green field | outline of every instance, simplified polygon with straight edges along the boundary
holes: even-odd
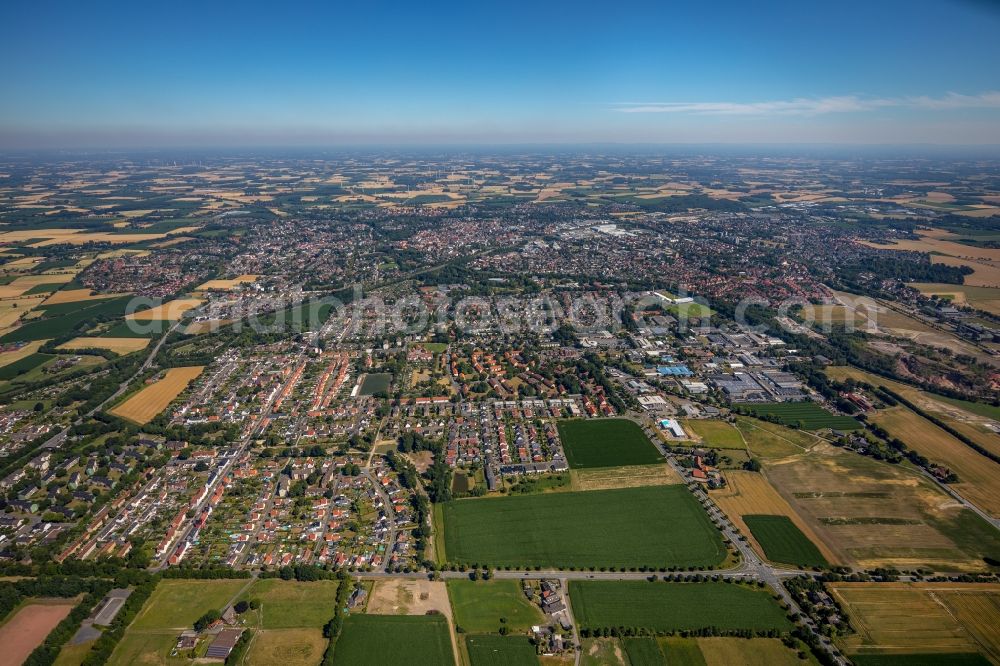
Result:
[[[406,616],[364,615],[352,615],[346,618],[342,631],[336,643],[333,662],[337,666],[440,666],[446,664],[454,664],[454,660],[447,621],[442,615]]]
[[[697,643],[696,639],[671,636],[658,638],[657,643],[666,657],[669,666],[706,666],[706,661]]]
[[[169,629],[179,629],[190,628],[197,619],[207,611],[213,609],[221,611],[231,598],[239,592],[249,581],[244,579],[225,579],[223,580],[164,580],[160,582],[130,627],[129,634],[134,630]]]
[[[447,343],[424,342],[425,343],[419,343],[416,345],[425,349],[430,352],[435,353],[442,353],[447,350]]]
[[[841,430],[850,430],[861,429],[861,424],[851,417],[832,414],[815,403],[808,401],[804,402],[772,403],[735,405],[749,409],[757,417],[770,417],[785,425],[800,427],[807,430],[816,430],[826,428]]]
[[[734,426],[724,421],[703,419],[688,419],[681,422],[683,427],[690,430],[702,438],[701,445],[710,448],[746,450],[746,446],[740,433]]]
[[[24,293],[24,296],[50,293],[55,291],[62,287],[64,283],[43,283],[35,285]]]
[[[777,515],[748,514],[742,517],[756,541],[761,545],[767,558],[773,562],[796,565],[804,567],[825,566],[829,564],[817,548],[787,516]]]
[[[257,581],[242,597],[260,599],[261,627],[265,629],[308,628],[320,628],[333,617],[337,590],[340,581],[328,580],[308,582],[285,581],[280,579],[268,579]]]
[[[133,323],[122,321],[114,324],[107,331],[100,333],[100,337],[113,338],[150,338],[160,335],[174,323],[167,320],[151,320],[149,321],[137,321]]]
[[[135,632],[130,629],[116,646],[108,662],[108,666],[133,666],[137,664],[150,665],[167,664],[170,653],[177,641],[177,632],[158,631],[142,632]],[[178,659],[172,659],[169,663],[184,663]]]
[[[663,458],[636,423],[625,419],[575,419],[560,421],[557,426],[566,455],[567,461],[572,468],[594,468],[627,465],[655,464],[663,462]]]
[[[627,637],[622,639],[623,644],[631,666],[664,666],[668,663],[655,638],[651,637]]]
[[[465,640],[467,649],[472,666],[535,666],[539,663],[535,649],[527,636],[469,635]]]
[[[124,297],[87,301],[80,303],[57,304],[43,309],[44,318],[30,321],[0,338],[0,342],[44,340],[62,336],[71,332],[84,322],[92,319],[118,317],[123,316],[126,305],[131,298],[129,295]],[[74,308],[62,308],[63,304]]]
[[[21,375],[25,374],[49,360],[55,358],[53,355],[36,352],[2,367],[0,367],[0,380],[11,380]]]
[[[376,393],[383,393],[388,391],[392,377],[392,375],[387,373],[372,373],[365,376],[359,391],[360,395],[372,395]]]
[[[455,623],[467,632],[474,633],[497,632],[501,625],[501,617],[507,621],[503,625],[513,631],[526,630],[535,625],[544,623],[544,616],[536,605],[530,603],[521,590],[520,582],[513,580],[494,580],[487,581],[455,580],[446,581]]]
[[[715,627],[721,630],[790,630],[792,626],[781,607],[775,602],[768,591],[737,584],[718,582],[694,583],[666,583],[639,581],[600,582],[596,581],[569,581],[569,593],[575,617],[581,628],[634,627],[659,632],[666,632]]]
[[[719,534],[704,511],[684,485],[665,486],[456,500],[443,504],[444,552],[438,555],[444,561],[518,567],[653,567],[717,565],[725,559],[726,551]]]

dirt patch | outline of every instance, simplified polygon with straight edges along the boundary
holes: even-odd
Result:
[[[442,581],[417,580],[394,580],[376,581],[366,611],[370,614],[395,615],[424,615],[432,611],[439,612],[451,620],[451,608],[448,598],[446,584]]]
[[[643,465],[608,468],[571,470],[572,486],[574,490],[598,490],[647,486],[658,486],[682,483],[683,479],[667,465]]]
[[[3,663],[14,664],[21,664],[46,637],[73,609],[73,604],[61,600],[53,603],[33,603],[23,607],[7,622],[0,629],[0,643],[3,647]]]

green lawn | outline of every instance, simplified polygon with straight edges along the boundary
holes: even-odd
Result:
[[[506,619],[505,626],[513,631],[526,630],[535,625],[544,623],[544,617],[539,608],[528,601],[521,589],[520,581],[494,579],[489,581],[447,580],[447,587],[455,623],[466,631],[472,633],[497,632],[501,625],[500,618]]]
[[[697,419],[683,420],[682,425],[702,438],[702,445],[706,447],[724,449],[746,449],[745,444],[739,430],[730,424],[719,420]]]
[[[806,567],[819,566],[827,566],[828,563],[818,549],[787,516],[751,514],[744,515],[743,519],[756,541],[761,545],[767,558],[773,562],[789,564]]]
[[[287,581],[279,579],[258,580],[242,597],[255,598],[261,601],[262,629],[309,628],[320,628],[334,616],[336,593],[340,581],[328,580],[307,582]]]
[[[631,666],[664,666],[668,663],[655,638],[651,637],[627,637],[622,639],[623,644]]]
[[[442,353],[447,350],[447,343],[423,342],[425,343],[418,343],[417,346],[421,347],[432,353]]]
[[[189,580],[171,579],[161,581],[131,626],[129,630],[166,629],[177,629],[190,628],[196,620],[209,610],[214,609],[221,611],[227,603],[248,581],[244,579],[198,580]]]
[[[442,615],[406,616],[364,615],[352,615],[347,617],[335,647],[333,662],[335,666],[439,666],[447,664],[454,664],[454,660],[447,621]]]
[[[387,373],[373,373],[365,376],[359,392],[362,395],[372,395],[376,393],[388,391],[392,377],[392,375]]]
[[[718,565],[725,559],[726,551],[719,534],[704,511],[684,485],[673,485],[580,492],[566,492],[456,500],[442,505],[445,553],[438,553],[441,561],[518,567],[653,567]]]
[[[631,465],[654,464],[663,462],[663,457],[645,435],[639,425],[627,419],[576,419],[559,421],[558,428],[569,466],[573,468],[592,468]]]
[[[539,663],[535,649],[527,636],[469,635],[465,640],[472,666],[535,666]]]
[[[739,405],[750,410],[755,416],[764,417],[773,417],[784,425],[797,426],[807,430],[816,430],[826,428],[842,430],[853,430],[862,428],[861,424],[851,417],[832,414],[812,401],[799,402],[751,404]]]
[[[575,617],[581,628],[634,627],[664,632],[716,627],[722,630],[748,629],[753,630],[790,630],[792,626],[781,607],[775,602],[768,591],[737,584],[718,582],[692,583],[668,583],[640,581],[569,581],[569,593]]]

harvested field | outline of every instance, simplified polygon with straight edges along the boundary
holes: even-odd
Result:
[[[968,304],[976,308],[995,315],[1000,315],[1000,289],[981,287],[974,287],[967,285],[958,285],[934,283],[910,283],[909,286],[917,289],[924,295],[937,295],[950,298],[957,304]]]
[[[366,610],[367,614],[380,615],[424,615],[433,610],[451,619],[451,607],[445,582],[417,579],[407,580],[380,580],[376,582],[370,596]]]
[[[53,305],[62,303],[66,303],[117,297],[123,294],[96,294],[90,289],[83,289],[73,289],[56,291],[45,300],[44,305]]]
[[[73,609],[74,605],[63,598],[56,600],[41,600],[24,605],[8,620],[0,628],[0,643],[3,647],[3,656],[0,661],[7,664],[22,664],[34,649],[40,645],[48,635]]]
[[[873,584],[869,583],[831,583],[828,588],[844,609],[857,633],[840,639],[843,649],[850,653],[893,655],[912,653],[954,653],[979,652],[990,657],[994,663],[1000,659],[1000,584],[920,583]]]
[[[835,556],[831,561],[867,568],[894,566],[901,569],[923,567],[943,571],[983,570],[982,557],[1000,550],[1000,541],[992,527],[941,490],[930,480],[915,470],[878,461],[825,444],[819,444],[808,453],[765,463],[764,473],[772,485],[819,538],[817,545],[825,544]]]
[[[74,350],[81,349],[105,349],[120,354],[126,354],[141,350],[147,347],[150,341],[148,338],[111,338],[89,337],[78,337],[59,346],[58,349]]]
[[[205,320],[193,322],[186,327],[186,333],[191,334],[201,334],[216,331],[229,324],[233,323],[234,320],[228,319],[216,319],[212,320]]]
[[[867,241],[857,241],[861,244],[877,249],[903,250],[929,253],[934,252],[953,257],[961,257],[991,261],[1000,261],[1000,249],[981,248],[947,240],[933,238],[926,233],[921,232],[922,239],[918,240],[901,239],[887,245],[878,244]]]
[[[945,465],[958,475],[960,482],[950,485],[964,497],[992,516],[1000,516],[1000,464],[989,459],[906,407],[900,405],[882,410],[871,416],[870,420],[886,429],[892,436],[897,437],[909,446],[932,461]]]
[[[25,315],[30,312],[44,300],[44,295],[39,296],[18,298],[8,300],[0,301],[0,329],[6,328],[12,326]]]
[[[836,556],[813,531],[809,525],[797,514],[793,508],[771,485],[763,474],[749,471],[729,471],[724,474],[728,484],[726,488],[709,491],[712,498],[719,507],[748,539],[761,556],[767,557],[762,546],[744,521],[744,516],[758,514],[778,515],[787,517],[819,550],[823,557],[829,562],[838,562]]]
[[[144,320],[178,320],[186,311],[197,307],[204,302],[202,299],[188,298],[182,298],[173,300],[155,307],[128,315],[127,319]]]
[[[163,378],[147,386],[109,412],[140,424],[147,423],[166,408],[190,383],[201,374],[204,366],[194,366],[168,369]]]
[[[244,284],[252,283],[256,281],[259,276],[250,274],[245,274],[229,279],[216,279],[207,281],[196,288],[200,291],[207,290],[216,290],[225,291],[232,290]]]
[[[37,352],[45,341],[40,340],[27,343],[20,348],[14,351],[4,352],[0,352],[0,367],[6,366],[28,357]]]
[[[743,666],[797,666],[804,662],[798,658],[796,651],[785,646],[778,638],[755,638],[749,639],[724,637],[696,638],[695,639],[707,666],[730,666],[737,663]]]
[[[273,629],[257,630],[244,661],[245,666],[272,666],[277,663],[286,666],[313,666],[321,662],[328,642],[324,637],[321,629],[294,628],[290,629]]]
[[[683,479],[667,464],[660,465],[641,465],[588,469],[578,469],[570,470],[570,475],[572,482],[572,489],[580,491],[667,485],[683,483]]]

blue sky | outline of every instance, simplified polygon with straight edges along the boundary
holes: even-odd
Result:
[[[1000,144],[1000,3],[968,0],[869,0],[865,2],[638,2],[352,2],[101,2],[4,0],[0,14],[0,147],[411,143],[644,142],[782,142]]]

